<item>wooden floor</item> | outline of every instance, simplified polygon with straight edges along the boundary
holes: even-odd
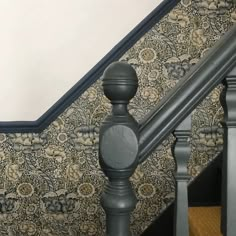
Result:
[[[221,208],[219,207],[192,207],[190,208],[189,209],[189,220],[190,232],[190,236],[222,236],[220,229]]]

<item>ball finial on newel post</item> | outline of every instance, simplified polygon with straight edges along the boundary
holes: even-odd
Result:
[[[129,180],[138,165],[138,157],[139,147],[138,143],[139,139],[138,130],[138,124],[128,111],[127,106],[130,100],[135,96],[138,86],[138,79],[135,71],[129,64],[122,62],[114,62],[105,71],[102,77],[103,81],[104,94],[110,101],[112,105],[112,111],[110,115],[106,117],[105,121],[102,123],[100,131],[99,158],[101,166],[105,174],[108,178],[108,183],[101,198],[101,202],[106,214],[106,234],[113,236],[130,236],[131,234],[129,225],[130,223],[130,214],[134,209],[137,201]]]
[[[110,65],[104,72],[103,77],[102,75],[103,83],[104,93],[109,100],[111,100],[112,103],[116,103],[123,102],[127,104],[135,95],[138,87],[138,79],[135,71],[132,66],[126,63],[122,62],[115,62]]]

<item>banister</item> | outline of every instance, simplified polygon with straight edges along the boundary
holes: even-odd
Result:
[[[183,119],[187,117],[198,104],[220,83],[233,68],[236,64],[236,25],[234,25],[231,30],[227,32],[200,62],[188,73],[179,82],[162,100],[142,121],[139,129],[140,135],[139,144],[140,142],[140,148],[139,163],[143,162],[149,155],[180,123]]]
[[[127,106],[130,100],[135,96],[138,86],[138,79],[135,71],[129,64],[122,62],[112,63],[105,71],[102,77],[103,79],[103,87],[105,96],[109,99],[112,106],[112,111],[103,122],[100,129],[99,158],[100,165],[104,173],[108,178],[107,184],[101,197],[101,203],[103,208],[106,213],[106,236],[131,236],[130,221],[131,213],[135,208],[137,200],[133,189],[129,179],[134,172],[138,164],[139,159],[139,143],[138,124],[137,122],[128,111]]]
[[[224,130],[223,152],[222,169],[222,199],[221,222],[221,228],[223,236],[234,236],[236,231],[236,224],[235,226],[236,218],[236,202],[235,198],[236,184],[235,180],[236,176],[235,168],[236,168],[235,156],[236,148],[235,144],[236,130],[236,66],[226,77],[224,81],[224,88],[221,94],[220,99],[224,112],[224,120],[222,123]]]
[[[164,0],[146,17],[116,45],[87,73],[67,92],[51,107],[41,116],[37,120],[33,121],[0,121],[0,133],[40,133],[52,123],[62,112],[84,93],[92,84],[98,80],[107,66],[113,62],[121,58],[122,55],[129,49],[147,32],[175,7],[181,0]]]
[[[184,235],[188,236],[187,209],[187,161],[190,155],[190,147],[188,143],[190,135],[190,119],[185,119],[199,103],[202,100],[206,97],[209,92],[224,79],[232,75],[235,78],[234,74],[236,66],[236,24],[197,65],[184,78],[180,80],[176,87],[170,91],[153,111],[148,114],[139,125],[129,112],[127,108],[128,103],[134,96],[137,90],[138,84],[137,74],[133,68],[129,64],[122,62],[116,62],[111,64],[105,71],[102,77],[103,81],[103,87],[105,96],[109,99],[112,106],[111,112],[106,118],[101,125],[99,143],[99,159],[101,167],[108,180],[101,199],[102,205],[106,213],[106,235],[129,236],[131,235],[130,225],[131,213],[135,208],[137,200],[129,179],[140,162],[144,161],[153,150],[171,133],[175,130],[174,135],[176,139],[173,150],[174,155],[176,159],[176,185],[177,189],[176,212],[176,219],[183,217],[175,222],[177,235]],[[227,196],[233,196],[232,201],[225,201],[224,208],[227,215],[226,222],[223,226],[227,228],[227,232],[235,232],[235,229],[230,222],[236,221],[227,207],[228,203],[236,205],[234,199],[234,192],[226,185]],[[236,106],[232,99],[226,99],[230,106],[236,110]],[[235,89],[235,83],[233,79],[228,92],[228,95],[232,89],[232,85]],[[232,171],[227,171],[227,178],[232,179]],[[235,138],[235,126],[234,126],[233,134]],[[225,133],[229,132],[228,126]],[[234,155],[229,156],[232,160]],[[179,212],[179,207],[183,210]],[[225,123],[229,126],[228,121]]]
[[[184,119],[181,123],[175,130],[173,134],[175,138],[175,142],[172,145],[172,154],[174,158],[175,162],[175,200],[174,221],[174,236],[189,236],[188,210],[188,183],[190,176],[188,173],[188,162],[190,158],[191,154],[190,135],[191,137],[191,115]]]

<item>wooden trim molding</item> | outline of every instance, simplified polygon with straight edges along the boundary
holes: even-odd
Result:
[[[38,133],[44,130],[52,122],[85,91],[96,81],[98,80],[107,66],[113,62],[117,60],[130,48],[151,28],[165,16],[170,10],[174,8],[180,0],[165,0],[159,5],[142,21],[124,38],[106,55],[80,80],[65,94],[48,110],[40,117],[35,121],[22,121],[0,122],[0,133],[32,133],[30,132]]]

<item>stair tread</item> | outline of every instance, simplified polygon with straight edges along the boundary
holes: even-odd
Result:
[[[220,231],[221,208],[222,207],[190,207],[189,210],[189,218],[190,236],[222,236],[221,232]]]

